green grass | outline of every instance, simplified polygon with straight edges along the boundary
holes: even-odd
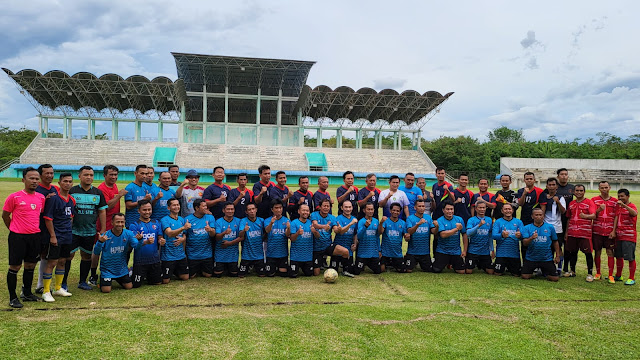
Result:
[[[336,284],[326,284],[318,277],[293,279],[248,277],[244,279],[198,279],[161,286],[145,286],[138,290],[125,291],[116,286],[111,295],[72,289],[72,298],[59,298],[54,304],[26,303],[22,310],[8,310],[5,276],[0,276],[0,312],[0,358],[216,358],[269,359],[292,358],[318,359],[351,358],[518,359],[581,358],[636,359],[640,357],[638,321],[640,314],[639,288],[601,282],[585,283],[586,270],[582,256],[579,260],[578,277],[552,283],[539,279],[526,281],[508,276],[498,277],[478,273],[469,275],[423,273],[374,275],[368,272],[353,279],[341,277]],[[20,182],[1,182],[0,199],[21,188]],[[7,269],[7,244],[4,240],[0,244],[0,269]],[[76,259],[70,277],[69,285],[77,284],[78,264]],[[7,229],[1,227],[0,238],[6,239]]]

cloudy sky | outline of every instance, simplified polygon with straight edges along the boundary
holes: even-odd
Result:
[[[502,125],[523,129],[528,140],[544,139],[551,135],[564,139],[595,137],[596,132],[605,131],[624,137],[640,133],[640,49],[638,45],[640,1],[542,1],[525,3],[510,1],[458,1],[454,2],[324,1],[111,1],[92,4],[86,0],[46,1],[9,1],[4,2],[0,16],[0,65],[15,71],[30,68],[44,72],[55,69],[73,73],[86,70],[95,74],[116,73],[124,77],[135,74],[151,77],[163,75],[175,80],[177,76],[171,51],[235,56],[281,58],[318,61],[311,70],[308,85],[317,85],[384,88],[404,90],[456,92],[423,130],[427,139],[445,136],[469,135],[484,140],[489,130]],[[0,126],[36,128],[35,111],[5,74],[0,73]]]

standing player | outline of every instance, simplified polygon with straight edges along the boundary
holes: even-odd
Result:
[[[592,241],[595,252],[596,280],[601,280],[601,253],[603,248],[605,248],[608,259],[609,278],[613,276],[615,260],[614,255],[615,243],[615,234],[613,231],[616,208],[618,199],[609,195],[610,187],[607,181],[601,181],[598,187],[601,194],[590,199],[596,207],[596,218],[593,223],[593,234]],[[614,236],[611,236],[612,232]]]
[[[560,252],[559,256],[560,260],[557,264],[557,270],[559,276],[562,272],[562,264],[564,257],[562,252],[564,243],[564,229],[562,223],[562,218],[566,210],[566,205],[564,197],[557,195],[557,178],[548,178],[546,184],[546,189],[542,196],[542,201],[546,196],[546,204],[544,218],[545,223],[552,225],[555,229],[558,240],[558,247]]]
[[[238,276],[238,270],[239,244],[245,236],[245,230],[240,227],[240,219],[234,217],[235,209],[232,203],[228,202],[223,204],[223,210],[224,216],[216,220],[216,239],[214,255],[214,276],[220,278],[226,272],[228,276],[233,277]]]
[[[418,198],[418,196],[423,196],[422,190],[416,186],[414,186],[415,180],[415,176],[412,172],[405,173],[404,181],[404,185],[399,187],[399,191],[400,190],[404,192],[409,202],[408,207],[409,215],[413,215],[415,212],[415,202]],[[404,219],[408,218],[408,216]]]
[[[298,210],[300,205],[304,204],[310,207],[312,206],[313,194],[308,190],[309,186],[309,178],[306,176],[299,176],[299,188],[293,195],[289,200],[289,203],[287,209],[289,216],[291,220],[297,219],[299,215]]]
[[[162,273],[162,281],[164,285],[170,282],[172,275],[176,275],[179,280],[189,280],[189,269],[185,251],[186,231],[191,228],[191,224],[180,216],[180,205],[179,200],[172,198],[167,201],[167,204],[170,214],[161,219],[161,226],[164,234],[165,242],[161,249]]]
[[[336,191],[336,197],[338,201],[338,215],[342,214],[342,206],[343,202],[347,200],[351,202],[353,208],[353,212],[357,214],[358,208],[356,201],[358,197],[358,188],[354,186],[354,173],[351,171],[347,171],[343,173],[343,180],[344,184],[339,187]]]
[[[175,187],[174,192],[180,184],[179,180],[178,179],[180,175],[180,171],[179,166],[174,164],[175,165],[169,165],[168,170],[171,175],[171,181],[170,185],[171,187]]]
[[[162,197],[162,194],[159,194],[161,190],[157,185],[153,183],[155,176],[154,167],[148,165],[145,180],[143,186],[152,196],[152,206],[154,206],[157,201]]]
[[[271,189],[272,193],[271,196],[279,199],[285,204],[289,204],[289,199],[294,195],[286,185],[287,179],[285,171],[278,171],[276,174],[276,185]],[[286,211],[284,215],[286,216]]]
[[[433,264],[433,273],[441,273],[450,264],[457,274],[465,274],[465,269],[464,258],[466,254],[468,246],[468,239],[464,222],[461,217],[454,215],[454,204],[449,200],[444,203],[443,208],[444,215],[437,219],[437,223],[436,228],[439,234],[439,239],[435,253],[435,260]],[[461,234],[464,249],[461,249],[460,242]]]
[[[471,216],[475,216],[475,208],[476,204],[480,202],[484,202],[486,206],[485,216],[492,218],[493,211],[496,207],[495,195],[489,192],[488,193],[489,183],[487,178],[481,178],[478,183],[479,193],[473,194],[471,201]]]
[[[271,216],[272,202],[277,197],[272,197],[272,188],[276,185],[271,180],[271,168],[267,165],[262,165],[257,169],[261,180],[253,185],[254,200],[258,207],[258,216],[265,219]]]
[[[568,170],[565,168],[561,168],[557,170],[558,188],[558,195],[564,197],[567,207],[573,199],[574,195],[574,185],[569,183],[568,182]],[[565,213],[562,218],[563,224],[563,228],[566,232],[568,222],[568,218]]]
[[[366,177],[366,182],[367,186],[359,190],[358,194],[358,198],[357,205],[360,210],[358,215],[358,219],[361,219],[365,217],[365,213],[364,208],[367,203],[371,203],[374,209],[372,215],[374,218],[378,219],[378,211],[379,205],[378,203],[381,191],[376,186],[377,178],[375,174],[369,173]]]
[[[399,218],[402,207],[399,203],[394,202],[390,206],[391,218],[384,216],[380,222],[378,231],[382,234],[381,249],[381,271],[385,272],[387,266],[393,267],[397,272],[403,273],[406,272],[402,250],[402,243],[406,233],[406,224],[403,220]]]
[[[415,213],[406,220],[407,234],[409,235],[407,251],[404,259],[407,272],[412,272],[416,265],[419,264],[423,272],[428,272],[432,271],[432,263],[430,253],[430,234],[436,232],[437,223],[432,220],[431,216],[425,213],[426,201],[420,198],[415,201]]]
[[[514,207],[509,203],[505,203],[502,207],[503,218],[496,219],[493,225],[492,236],[496,243],[496,255],[494,269],[494,275],[503,275],[505,271],[509,271],[514,276],[521,276],[520,243],[524,226],[521,220],[513,217]]]
[[[161,172],[159,176],[159,185],[158,187],[159,191],[157,195],[157,201],[153,205],[152,219],[160,222],[165,216],[169,215],[170,211],[168,207],[168,199],[175,199],[175,191],[170,187],[171,175],[167,172]]]
[[[629,201],[630,195],[628,189],[620,189],[618,192],[618,205],[616,213],[612,235],[616,236],[615,254],[617,265],[617,271],[616,278],[609,277],[609,283],[622,280],[622,271],[624,264],[624,260],[629,261],[629,278],[624,285],[635,285],[635,273],[636,269],[635,252],[637,237],[637,218],[638,214],[637,207]]]
[[[126,223],[127,227],[139,219],[138,206],[138,201],[145,199],[151,201],[153,196],[149,192],[146,185],[147,171],[147,165],[137,165],[134,173],[135,177],[134,181],[126,186],[125,189],[128,192],[125,194],[126,218]]]
[[[349,273],[345,276],[351,275],[353,270],[353,251],[355,251],[357,241],[356,238],[358,219],[353,215],[353,206],[350,200],[345,200],[340,207],[342,212],[336,219],[336,225],[334,228],[335,234],[334,243],[347,249],[349,254],[349,258],[339,258],[331,256],[331,267],[339,271],[340,259],[342,262],[343,273]]]
[[[223,216],[223,206],[226,202],[231,190],[229,186],[223,183],[225,176],[225,169],[221,166],[216,166],[213,170],[214,183],[210,185],[205,189],[202,197],[206,200],[207,206],[217,220]]]
[[[235,217],[242,219],[246,217],[246,209],[248,205],[254,201],[254,192],[246,187],[248,180],[247,173],[241,173],[237,175],[237,179],[238,187],[231,190],[229,194],[228,201],[230,201],[234,204],[235,210]]]
[[[266,236],[266,260],[265,271],[268,277],[273,277],[278,271],[278,275],[284,277],[288,275],[288,257],[289,251],[286,230],[290,225],[289,219],[283,216],[284,207],[282,202],[278,199],[272,200],[271,209],[273,216],[267,218],[264,223]]]
[[[142,240],[142,235],[135,235],[130,231],[125,228],[125,217],[123,213],[113,215],[112,220],[113,228],[100,236],[92,253],[100,258],[100,291],[104,293],[109,293],[112,289],[112,281],[114,280],[119,283],[122,288],[129,290],[133,287],[129,273],[127,261],[129,252],[143,245],[148,245],[150,240]]]
[[[78,288],[84,290],[92,290],[92,287],[86,282],[91,268],[91,259],[96,233],[103,234],[106,232],[106,210],[108,206],[102,191],[92,185],[94,178],[94,170],[89,166],[82,166],[79,171],[80,184],[72,187],[69,192],[75,200],[76,210],[76,215],[73,221],[73,241],[71,253],[65,267],[64,288],[69,289],[66,285],[70,267],[76,251],[80,250],[81,259],[80,268],[80,275]],[[96,226],[98,219],[100,225],[98,233],[96,230]]]
[[[471,202],[474,194],[471,190],[467,189],[467,187],[469,180],[468,174],[463,172],[464,173],[460,173],[458,180],[458,187],[454,189],[453,193],[455,197],[454,206],[454,214],[462,218],[466,227],[466,223],[471,216]]]
[[[416,197],[425,201],[425,211],[424,213],[430,216],[432,215],[433,209],[435,209],[435,202],[433,197],[430,191],[426,190],[426,180],[423,176],[416,179],[416,186],[421,190],[421,194]]]
[[[381,273],[380,257],[379,222],[373,215],[375,208],[373,202],[366,202],[361,208],[364,212],[364,217],[358,221],[357,242],[356,259],[353,271],[355,275],[359,275],[363,271],[365,266],[369,267],[375,275]]]
[[[432,218],[437,219],[443,215],[443,206],[442,201],[448,198],[452,198],[451,201],[455,201],[452,194],[454,190],[452,184],[446,181],[446,173],[444,167],[437,167],[436,170],[437,183],[432,186],[432,194],[434,199],[435,207],[433,210],[433,214]]]
[[[23,279],[23,301],[40,301],[39,297],[33,294],[31,289],[33,280],[34,270],[40,254],[41,238],[39,223],[40,215],[43,211],[45,203],[45,196],[35,191],[38,185],[40,178],[38,171],[31,166],[23,170],[23,177],[24,189],[9,195],[4,203],[2,216],[5,226],[10,230],[8,238],[9,268],[7,275],[7,284],[10,297],[9,307],[18,308],[24,307],[16,295],[17,275],[24,262]]]
[[[557,282],[559,278],[556,267],[560,260],[560,250],[557,239],[556,230],[553,225],[544,222],[544,211],[539,208],[535,208],[532,213],[533,223],[525,226],[522,232],[522,242],[527,248],[527,252],[524,259],[522,269],[522,279],[530,279],[533,275],[534,269],[538,268],[542,270],[542,274],[550,281]]]
[[[313,236],[320,236],[312,225],[310,220],[308,219],[310,210],[306,204],[299,207],[299,218],[287,223],[286,232],[286,236],[290,238],[291,242],[290,251],[290,271],[289,276],[293,278],[297,277],[300,269],[305,276],[314,276],[313,249]]]
[[[69,195],[69,191],[73,185],[72,173],[60,173],[59,184],[59,193],[46,201],[44,211],[44,217],[46,228],[50,238],[49,242],[45,246],[46,250],[44,251],[47,262],[46,268],[43,274],[43,300],[46,302],[55,302],[54,295],[66,297],[71,296],[71,294],[61,287],[65,272],[65,267],[67,259],[70,255],[73,237],[72,234],[72,222],[75,212],[75,199]],[[56,268],[55,275],[55,286],[53,295],[51,293],[52,272],[54,267]]]
[[[465,270],[467,274],[471,274],[476,267],[481,270],[483,270],[488,274],[493,274],[494,270],[492,266],[492,258],[495,258],[492,233],[492,221],[491,217],[486,215],[487,206],[487,202],[481,201],[476,203],[475,211],[475,215],[468,220],[467,225],[467,235],[469,239],[468,251],[465,260]]]
[[[330,198],[330,194],[327,191],[329,184],[329,179],[325,176],[320,176],[318,179],[318,185],[319,189],[314,193],[313,197],[313,201],[314,211],[318,211],[321,204],[324,199],[328,199],[330,202],[332,208],[334,200]],[[329,214],[332,214],[332,209],[329,209]]]
[[[503,215],[502,208],[505,203],[511,203],[514,211],[518,209],[517,199],[516,192],[510,189],[510,187],[512,180],[511,176],[507,174],[500,175],[501,190],[497,191],[495,195],[495,200],[496,206],[493,212],[493,219],[500,219]]]
[[[151,218],[152,214],[152,205],[150,201],[141,199],[138,203],[140,217],[137,222],[130,225],[129,230],[138,236],[139,233],[147,244],[136,249],[134,253],[133,274],[133,288],[141,287],[143,279],[147,279],[148,285],[160,285],[162,282],[162,270],[160,254],[160,248],[166,244],[163,234],[162,227],[158,221]]]
[[[190,169],[187,173],[184,183],[183,181],[176,191],[175,197],[180,200],[181,210],[181,216],[186,217],[194,213],[195,212],[194,205],[195,200],[203,198],[205,188],[198,186],[200,176],[196,170]]]
[[[248,203],[246,207],[246,212],[247,216],[241,220],[240,227],[244,232],[244,236],[241,241],[242,241],[241,259],[238,276],[244,278],[251,268],[261,277],[265,277],[265,264],[263,242],[264,219],[257,217],[257,206],[253,203]]]
[[[592,227],[592,222],[596,217],[596,206],[591,200],[585,197],[585,189],[584,185],[578,184],[574,186],[574,193],[576,197],[568,206],[566,214],[569,219],[568,226],[565,236],[565,277],[575,276],[575,268],[579,249],[585,254],[587,264],[588,272],[586,279],[587,282],[591,282],[595,279],[592,274],[593,270]],[[570,261],[571,273],[567,273],[567,261]]]
[[[311,214],[310,219],[314,230],[313,249],[313,261],[314,275],[316,276],[320,274],[322,268],[326,267],[326,257],[331,256],[332,260],[336,257],[342,257],[343,261],[350,259],[348,249],[333,242],[332,241],[332,231],[338,230],[336,218],[330,214],[331,204],[330,199],[323,199],[320,204],[319,210]],[[344,275],[353,277],[347,270]]]
[[[206,203],[203,199],[197,199],[193,201],[194,213],[186,217],[185,222],[191,223],[191,227],[187,229],[187,237],[185,250],[187,255],[190,278],[194,278],[199,274],[207,278],[212,276],[213,272],[213,263],[211,238],[216,235],[215,228],[210,226],[215,224],[215,219],[209,212]]]
[[[38,167],[38,172],[40,175],[40,182],[35,191],[42,194],[47,199],[57,194],[58,190],[56,186],[52,184],[54,177],[54,170],[51,164],[43,164]],[[45,224],[45,221],[41,213],[40,220],[41,250],[39,271],[36,289],[36,294],[42,294],[44,289],[43,284],[43,274],[48,262],[46,258],[47,256],[46,252],[49,244],[49,234]]]
[[[398,176],[392,175],[389,179],[389,189],[383,190],[380,194],[379,200],[379,204],[383,210],[383,216],[390,217],[391,215],[390,210],[390,206],[392,203],[396,203],[400,204],[401,208],[401,218],[405,218],[409,216],[409,212],[408,208],[409,204],[409,201],[406,195],[403,191],[399,190],[399,186],[400,180]]]
[[[535,175],[531,172],[526,172],[524,175],[525,187],[519,190],[517,194],[519,206],[521,207],[520,219],[525,226],[533,222],[532,211],[534,208],[539,207],[545,212],[546,202],[542,194],[543,190],[540,188],[535,186]],[[521,248],[522,254],[522,258],[524,258],[526,253],[526,246],[522,245]]]

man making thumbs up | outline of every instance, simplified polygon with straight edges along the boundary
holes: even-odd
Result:
[[[190,279],[200,274],[205,277],[211,277],[213,273],[213,260],[212,256],[213,252],[211,244],[211,237],[215,236],[215,230],[209,226],[215,223],[214,217],[208,213],[208,208],[206,202],[202,199],[196,199],[193,203],[194,213],[185,218],[185,222],[190,223],[190,228],[186,229],[187,233],[187,237],[185,250],[188,260]]]
[[[547,280],[555,282],[559,280],[559,276],[557,272],[556,265],[560,260],[560,253],[557,234],[554,226],[544,221],[544,211],[539,208],[535,208],[532,213],[533,223],[525,226],[522,232],[522,241],[524,246],[527,246],[527,250],[523,264],[521,277],[524,279],[530,279],[533,275],[534,269],[540,268]]]
[[[224,216],[218,219],[215,224],[216,237],[214,257],[214,277],[221,277],[225,272],[232,277],[238,276],[238,270],[239,244],[245,234],[245,230],[240,228],[240,219],[234,217],[235,209],[234,205],[230,202],[223,203],[223,210]]]
[[[139,288],[145,278],[150,285],[158,285],[162,283],[162,272],[160,254],[160,247],[165,244],[161,225],[158,221],[151,219],[152,209],[152,205],[149,200],[143,199],[138,202],[138,211],[140,215],[139,220],[129,226],[129,230],[136,234],[137,241],[145,241],[149,244],[136,249],[134,253],[133,279],[133,288]]]

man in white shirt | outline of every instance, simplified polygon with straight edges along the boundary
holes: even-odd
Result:
[[[380,199],[379,204],[383,209],[383,216],[389,217],[391,216],[390,209],[391,204],[395,203],[399,203],[401,205],[402,209],[401,217],[403,220],[409,217],[409,201],[406,193],[399,189],[400,179],[397,175],[392,175],[389,179],[389,188],[381,192],[379,198]]]

